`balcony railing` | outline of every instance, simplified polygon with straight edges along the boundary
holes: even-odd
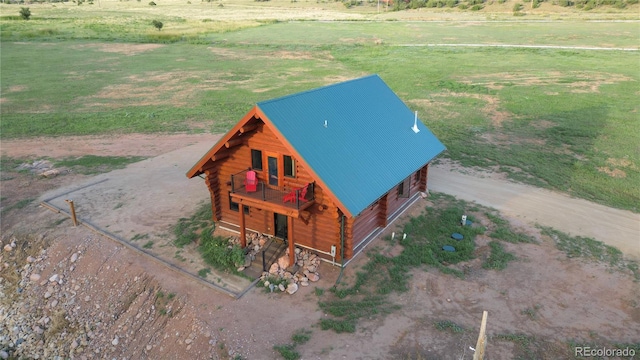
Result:
[[[248,191],[246,184],[246,175],[249,170],[245,170],[231,175],[231,192],[246,197],[256,200],[268,202],[295,209],[301,209],[307,204],[315,199],[314,191],[315,183],[311,183],[297,188],[275,187],[267,184],[258,176],[255,191]]]

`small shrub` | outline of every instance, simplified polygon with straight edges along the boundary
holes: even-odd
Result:
[[[154,242],[153,241],[149,241],[143,245],[143,248],[148,249],[152,248],[154,244]]]
[[[238,266],[244,262],[244,253],[242,248],[237,245],[231,245],[228,239],[218,236],[215,237],[209,233],[204,233],[202,237],[202,242],[198,249],[206,263],[222,271],[235,272]]]
[[[203,268],[198,271],[198,276],[203,277],[201,278],[206,278],[209,273],[211,273],[211,269],[209,268]]]
[[[520,3],[515,3],[513,7],[513,11],[514,13],[517,12],[521,11],[523,9],[523,5]]]
[[[459,9],[464,10],[468,9],[469,5],[468,7],[468,4],[464,3],[461,3],[458,7]]]
[[[478,11],[483,9],[483,5],[479,4],[475,4],[477,5],[473,5],[470,9],[473,11]]]
[[[152,1],[148,3],[150,4],[148,5],[152,6],[156,6],[156,3],[153,1]]]
[[[29,19],[31,15],[30,9],[27,7],[22,7],[19,13],[20,13],[21,18],[25,20],[29,20]]]
[[[152,24],[159,32],[162,29],[163,25],[162,21],[154,20],[153,19]]]

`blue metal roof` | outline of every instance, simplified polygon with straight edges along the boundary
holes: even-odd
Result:
[[[369,76],[258,103],[258,107],[298,153],[353,216],[356,216],[387,192],[443,151],[445,147],[419,119],[417,126],[420,130],[417,134],[411,129],[414,123],[414,114],[378,75]]]

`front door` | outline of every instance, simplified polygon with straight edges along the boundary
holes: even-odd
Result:
[[[281,238],[282,239],[287,240],[288,231],[288,227],[287,216],[278,213],[274,213],[274,219],[275,237]]]

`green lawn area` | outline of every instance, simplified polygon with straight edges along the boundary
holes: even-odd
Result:
[[[73,17],[53,8],[48,16],[25,21],[0,18],[2,28],[0,86],[2,97],[0,132],[1,139],[40,136],[199,131],[224,132],[243,116],[256,102],[373,73],[379,74],[449,148],[446,157],[466,165],[503,171],[515,180],[557,190],[611,206],[638,212],[640,175],[640,126],[637,99],[640,79],[637,51],[424,46],[398,46],[404,44],[505,44],[637,48],[637,22],[593,22],[577,21],[529,22],[423,22],[213,21],[176,16],[160,18],[168,25],[159,32],[148,23],[158,14],[103,14],[100,21],[83,7],[82,16]]]

